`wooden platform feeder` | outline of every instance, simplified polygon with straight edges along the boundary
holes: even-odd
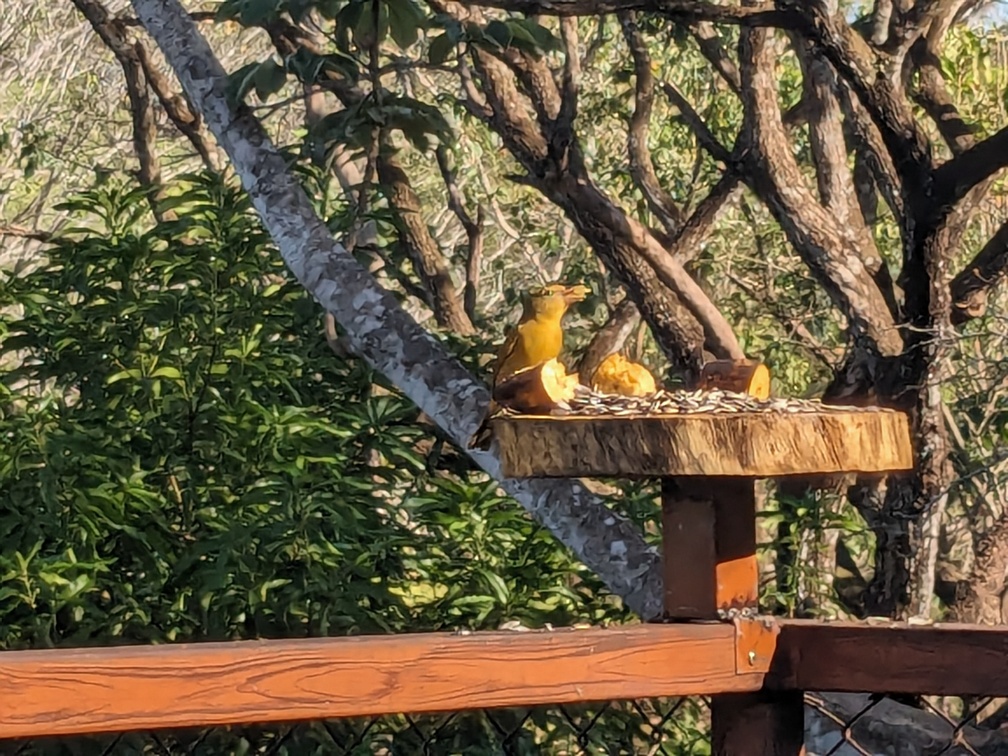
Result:
[[[811,411],[807,403],[797,409],[779,400],[779,410],[668,415],[631,415],[501,416],[490,421],[506,477],[648,477],[661,479],[663,530],[665,620],[683,622],[736,620],[758,612],[755,483],[756,479],[853,473],[884,475],[912,469],[913,458],[908,419],[903,413],[875,408]],[[802,696],[791,691],[758,693],[715,696],[712,702],[712,741],[714,754],[802,754]]]

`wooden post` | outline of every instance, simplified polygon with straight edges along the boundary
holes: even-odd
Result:
[[[804,713],[803,694],[799,691],[763,692],[747,694],[725,694],[712,697],[711,706],[711,731],[712,755],[720,756],[804,756]]]
[[[665,617],[680,620],[699,620],[724,619],[731,610],[756,610],[758,602],[754,482],[751,478],[719,477],[663,478],[662,488]]]
[[[662,479],[664,588],[664,617],[678,621],[727,619],[758,610],[758,571],[756,557],[755,479],[746,477],[667,477]],[[774,692],[763,691],[753,694],[722,695],[711,697],[712,753],[716,756],[799,756],[803,753],[803,696],[797,691]]]

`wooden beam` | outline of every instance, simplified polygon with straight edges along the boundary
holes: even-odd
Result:
[[[504,475],[508,477],[617,477],[726,476],[758,478],[821,473],[888,473],[912,469],[913,456],[907,415],[889,410],[852,410],[815,413],[755,412],[720,414],[601,416],[501,416],[489,421],[498,446]]]
[[[0,738],[5,738],[378,715],[687,695],[756,690],[762,686],[763,674],[736,675],[735,628],[725,624],[679,625],[652,624],[606,629],[384,636],[165,645],[161,646],[0,652]]]
[[[945,695],[981,695],[1008,696],[1008,628],[953,624],[909,625],[902,623],[829,622],[805,620],[778,620],[780,632],[767,681],[768,687],[780,689],[846,692],[877,692]]]

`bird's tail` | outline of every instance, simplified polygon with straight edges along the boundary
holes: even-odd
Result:
[[[471,437],[468,445],[470,449],[478,449],[482,451],[489,451],[492,439],[491,433],[490,422],[495,415],[500,411],[501,407],[497,402],[491,399],[482,422],[476,431]]]

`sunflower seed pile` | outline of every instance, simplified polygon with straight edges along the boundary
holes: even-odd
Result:
[[[820,401],[792,398],[774,398],[759,400],[747,394],[720,390],[672,391],[662,389],[651,395],[642,397],[631,397],[599,393],[581,385],[572,400],[560,404],[552,411],[552,415],[635,416],[662,415],[724,414],[750,412],[803,413],[819,413],[861,411],[881,411],[876,407],[859,407],[824,404]],[[509,410],[506,414],[519,414]]]

